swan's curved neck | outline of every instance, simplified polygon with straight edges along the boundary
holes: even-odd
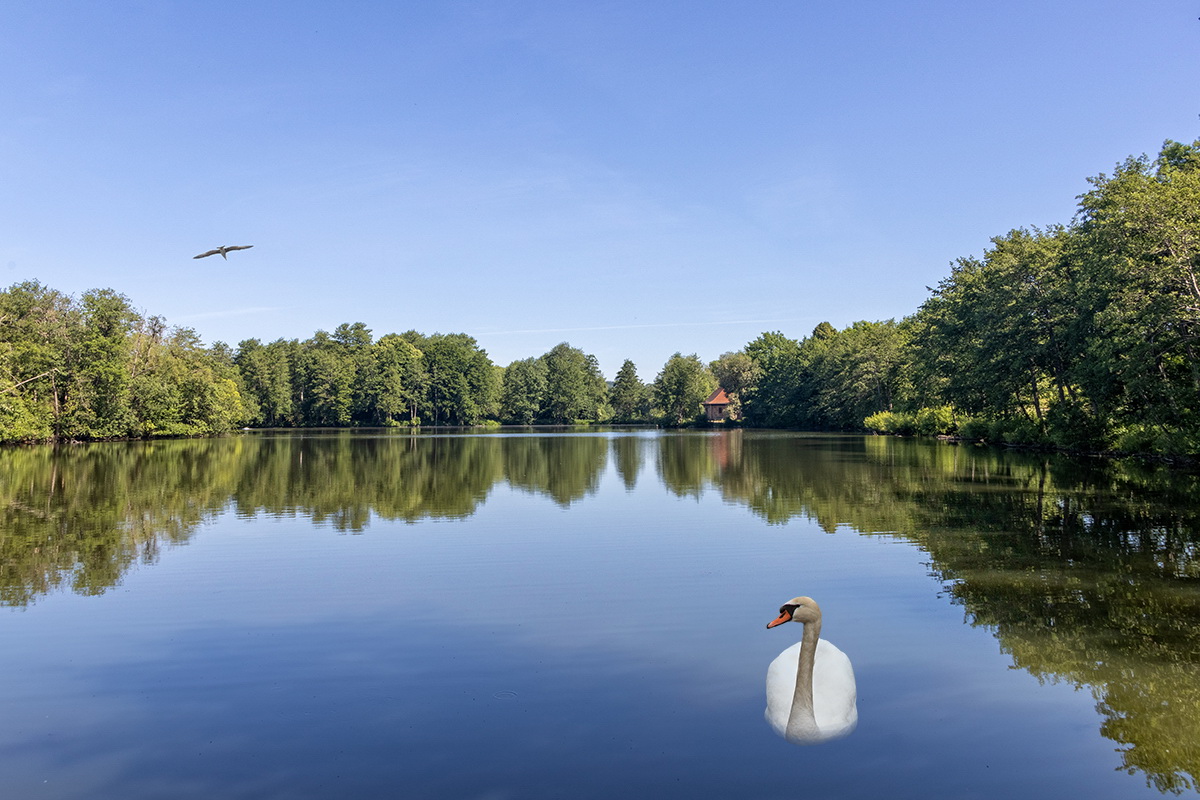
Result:
[[[820,618],[804,624],[804,630],[798,662],[795,688],[792,705],[787,724],[788,735],[809,733],[816,731],[816,724],[813,703],[813,677],[816,651],[821,627]]]

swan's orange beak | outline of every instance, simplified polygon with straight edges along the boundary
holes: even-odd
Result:
[[[787,612],[783,612],[779,617],[767,624],[768,629],[792,620],[791,614]]]

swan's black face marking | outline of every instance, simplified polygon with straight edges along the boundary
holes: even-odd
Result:
[[[780,607],[780,616],[768,624],[767,627],[770,628],[792,621],[792,615],[798,606],[794,604],[786,604]]]

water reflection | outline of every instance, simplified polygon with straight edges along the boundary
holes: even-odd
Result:
[[[622,436],[612,439],[612,453],[617,472],[621,478],[627,491],[631,491],[636,487],[645,459],[644,453],[647,442],[642,437],[630,436]]]
[[[374,518],[403,521],[462,518],[476,513],[501,484],[566,507],[598,492],[609,465],[627,490],[654,478],[676,497],[697,497],[710,491],[772,524],[811,518],[827,531],[850,530],[909,541],[927,552],[930,571],[970,624],[990,629],[1013,664],[1046,682],[1063,681],[1094,694],[1102,734],[1117,744],[1125,767],[1165,792],[1195,789],[1200,769],[1200,510],[1197,475],[1124,463],[1078,460],[882,438],[729,431],[699,434],[483,435],[371,435],[358,432],[255,435],[225,439],[5,449],[0,454],[0,604],[22,607],[59,588],[92,595],[114,586],[134,563],[154,563],[162,546],[186,542],[203,522],[232,509],[241,516],[307,517],[341,532],[361,533]]]
[[[767,674],[765,718],[775,732],[794,744],[803,745],[817,744],[846,736],[854,730],[858,721],[856,681],[850,659],[827,639],[821,638],[822,614],[818,604],[810,597],[802,596],[790,600],[780,608],[780,616],[766,626],[772,628],[790,621],[803,624],[803,639],[784,651],[770,663]]]

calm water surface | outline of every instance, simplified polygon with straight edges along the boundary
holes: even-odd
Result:
[[[1196,794],[1200,757],[1200,488],[1189,473],[882,438],[754,432],[677,433],[595,431],[421,435],[348,432],[266,433],[211,440],[0,450],[0,796],[19,798],[795,798],[1130,798]],[[801,636],[801,625],[764,626],[796,594],[816,597],[824,611],[823,636],[849,655],[857,679],[859,724],[847,738],[800,747],[777,736],[763,718],[766,665]]]

